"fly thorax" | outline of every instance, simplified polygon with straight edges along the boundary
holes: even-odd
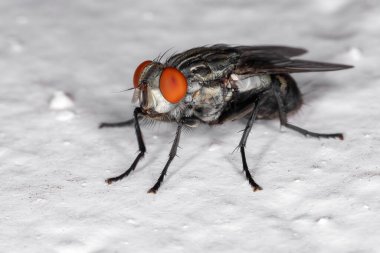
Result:
[[[192,101],[194,105],[194,114],[203,121],[208,122],[216,120],[220,115],[222,113],[224,104],[225,104],[223,88],[220,85],[207,87],[204,86],[200,89],[192,94]]]
[[[202,87],[198,81],[190,81],[188,84],[187,92],[191,94],[194,93],[202,88]]]

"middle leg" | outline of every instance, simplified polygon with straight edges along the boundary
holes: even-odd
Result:
[[[252,128],[254,122],[256,118],[261,104],[265,102],[266,98],[261,95],[259,95],[256,99],[254,103],[254,108],[252,112],[245,128],[240,142],[238,146],[240,149],[242,159],[243,167],[246,177],[254,191],[262,190],[262,187],[257,184],[253,178],[250,172],[246,161],[245,150],[247,139]]]
[[[99,124],[99,128],[112,127],[123,127],[132,125],[135,121],[135,119],[130,119],[122,122],[118,122],[112,123],[103,122]]]

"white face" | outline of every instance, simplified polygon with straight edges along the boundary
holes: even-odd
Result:
[[[138,105],[144,109],[144,110],[159,113],[166,113],[174,109],[177,105],[169,102],[164,98],[159,88],[155,87],[150,87],[150,85],[148,85],[145,89],[145,91],[143,91],[139,88],[135,88],[132,101],[133,103]]]

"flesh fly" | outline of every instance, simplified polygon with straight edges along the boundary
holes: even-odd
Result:
[[[169,158],[156,183],[148,192],[156,193],[160,186],[174,157],[176,156],[182,130],[184,126],[195,127],[202,123],[212,125],[222,124],[227,121],[248,118],[247,123],[238,146],[241,153],[243,170],[248,181],[254,191],[263,189],[254,181],[247,164],[245,150],[248,137],[256,119],[268,119],[279,118],[281,125],[307,136],[321,138],[337,138],[343,140],[343,135],[339,133],[318,133],[309,131],[289,123],[287,119],[288,114],[299,109],[302,104],[302,97],[295,81],[290,75],[291,73],[333,71],[346,69],[352,66],[295,59],[291,58],[306,53],[305,49],[282,46],[232,46],[220,44],[211,46],[198,47],[173,55],[164,61],[158,60],[148,60],[143,62],[136,68],[133,79],[134,89],[133,102],[137,103],[132,119],[116,123],[102,123],[99,127],[118,127],[134,125],[139,148],[139,152],[129,169],[120,175],[106,180],[109,184],[122,179],[130,174],[136,167],[141,158],[145,155],[146,149],[140,127],[139,120],[143,117],[159,121],[171,122],[177,125],[176,135],[169,154]]]

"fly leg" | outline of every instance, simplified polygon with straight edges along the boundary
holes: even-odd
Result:
[[[178,146],[179,144],[180,136],[183,124],[181,121],[178,125],[175,138],[173,143],[169,154],[169,158],[164,168],[161,173],[161,174],[156,183],[148,192],[149,193],[156,193],[160,186],[167,172],[169,166],[176,155]]]
[[[110,184],[116,181],[118,181],[129,175],[131,171],[132,171],[136,168],[137,164],[139,161],[144,155],[146,151],[146,148],[143,139],[138,119],[139,115],[142,114],[141,108],[136,108],[134,111],[134,119],[130,121],[135,122],[135,130],[138,142],[139,149],[139,153],[130,167],[130,168],[120,175],[119,176],[110,178],[105,181],[109,184]]]
[[[99,124],[99,128],[112,127],[123,127],[132,125],[135,121],[134,119],[129,119],[129,120],[121,122],[111,123],[109,123],[103,122]]]
[[[312,132],[299,127],[289,123],[288,124],[287,115],[285,110],[285,106],[282,97],[281,98],[280,82],[277,77],[274,77],[273,80],[272,88],[278,105],[280,121],[281,125],[300,133],[305,136],[309,136],[319,138],[338,138],[343,141],[343,134],[341,133],[336,133],[328,134]]]
[[[254,108],[251,114],[243,133],[242,137],[238,146],[238,148],[240,148],[241,155],[242,157],[243,169],[245,173],[247,179],[252,187],[254,192],[255,191],[262,190],[262,186],[261,188],[254,180],[250,172],[249,171],[248,166],[246,160],[245,152],[245,148],[247,140],[248,137],[258,113],[260,105],[267,99],[261,97],[263,96],[261,95],[255,100],[254,104]]]

